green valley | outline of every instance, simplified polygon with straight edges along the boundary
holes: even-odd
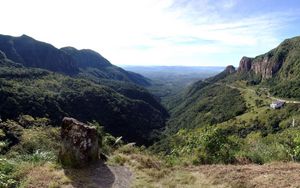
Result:
[[[243,57],[237,70],[232,66],[226,67],[224,71],[210,77],[205,76],[192,83],[193,78],[189,77],[185,81],[179,82],[178,74],[169,77],[168,84],[163,82],[168,79],[152,73],[152,80],[136,73],[132,73],[112,65],[99,54],[88,50],[77,50],[70,47],[55,51],[74,62],[76,73],[68,72],[71,67],[62,67],[58,70],[40,63],[36,57],[48,58],[42,53],[37,56],[24,55],[23,59],[31,58],[39,63],[29,64],[16,58],[22,55],[10,56],[4,52],[0,51],[0,171],[0,187],[80,187],[84,184],[91,187],[108,187],[124,185],[134,187],[251,187],[256,186],[287,187],[290,183],[283,178],[289,178],[295,182],[291,185],[299,186],[300,179],[293,175],[299,171],[300,151],[300,111],[297,92],[297,82],[300,78],[296,72],[298,64],[299,37],[285,40],[276,48],[265,54],[252,58]],[[79,169],[73,168],[60,163],[61,146],[67,141],[62,141],[63,134],[61,124],[63,117],[71,117],[86,123],[87,127],[96,130],[99,141],[99,155],[101,160]],[[69,144],[76,143],[85,136],[75,132],[69,131],[73,139]],[[269,106],[273,101],[281,101],[285,104],[280,108],[274,109]],[[88,147],[89,143],[83,142],[78,148]],[[34,48],[30,52],[35,54],[40,52]],[[101,179],[101,172],[105,174]],[[243,178],[248,176],[253,179]]]

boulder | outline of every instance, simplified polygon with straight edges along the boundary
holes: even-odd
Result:
[[[61,134],[62,142],[61,149],[59,155],[59,160],[63,165],[78,168],[88,165],[93,162],[99,160],[99,144],[98,139],[99,139],[96,128],[87,125],[72,118],[65,117],[62,122],[61,130]]]

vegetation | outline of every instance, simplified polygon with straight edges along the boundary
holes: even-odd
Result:
[[[284,108],[277,110],[271,110],[267,107],[271,101],[263,90],[252,88],[244,82],[235,82],[227,83],[222,86],[217,83],[198,82],[191,88],[187,91],[185,96],[194,96],[198,92],[204,95],[209,92],[210,96],[219,92],[213,89],[218,88],[221,96],[227,92],[219,90],[223,87],[227,87],[229,91],[236,91],[244,104],[244,109],[240,115],[233,115],[227,119],[223,119],[218,122],[213,123],[209,122],[204,123],[204,119],[195,127],[182,126],[179,130],[174,133],[166,131],[166,135],[158,142],[154,144],[151,148],[155,153],[159,153],[166,158],[169,164],[213,164],[220,163],[224,164],[233,163],[255,163],[262,164],[277,161],[296,161],[300,159],[296,150],[298,150],[298,137],[300,133],[299,124],[300,113],[298,104],[286,104]],[[214,106],[207,112],[212,113],[216,108],[219,109],[223,106],[217,106],[213,100],[205,103],[207,107],[211,102]],[[185,115],[188,117],[190,123],[194,121],[194,117],[187,116],[184,110],[176,116]],[[205,117],[206,113],[199,111],[196,113],[201,114],[200,118]],[[196,97],[191,104],[195,105],[200,98]],[[237,109],[237,107],[233,107],[227,110],[225,108],[222,112],[232,111],[232,109]],[[172,129],[173,118],[171,118],[168,124]],[[233,101],[238,97],[228,97]],[[220,112],[213,115],[217,118]],[[184,99],[189,102],[189,97]],[[224,98],[220,98],[224,101]]]
[[[3,119],[15,119],[22,114],[28,114],[37,117],[47,117],[54,122],[60,122],[64,116],[71,116],[79,119],[83,121],[89,121],[96,120],[102,123],[106,130],[116,136],[122,136],[125,140],[137,142],[139,144],[148,144],[152,142],[156,135],[155,131],[164,127],[165,118],[169,115],[164,108],[158,103],[154,97],[145,90],[135,86],[128,85],[124,82],[117,83],[119,87],[113,88],[111,82],[103,82],[98,84],[84,79],[76,79],[39,69],[20,67],[16,67],[16,64],[5,59],[2,59],[0,69],[0,114]]]
[[[40,68],[74,77],[78,77],[95,81],[99,81],[99,79],[104,79],[124,81],[144,86],[149,86],[150,84],[149,80],[141,75],[123,70],[123,69],[113,65],[106,59],[96,52],[91,50],[79,50],[69,47],[58,49],[51,45],[43,42],[38,41],[28,36],[24,35],[17,37],[8,36],[4,35],[0,35],[0,51],[3,51],[8,59],[21,64],[26,67],[31,67]]]
[[[190,129],[200,127],[206,125],[212,125],[218,123],[223,122],[241,114],[246,110],[245,102],[239,91],[225,86],[218,85],[205,83],[200,81],[191,86],[180,98],[173,106],[176,106],[171,111],[171,117],[168,123],[168,131],[173,132],[177,132],[179,129],[184,128]]]
[[[253,63],[258,63],[267,58],[271,66],[278,68],[269,79],[252,71],[244,73],[238,72],[231,66],[214,77],[196,82],[183,90],[182,87],[174,88],[175,80],[165,84],[158,82],[148,88],[162,98],[169,112],[164,108],[157,99],[144,88],[134,84],[147,85],[147,81],[136,74],[130,73],[112,65],[99,54],[89,50],[77,50],[73,48],[56,49],[48,45],[36,42],[37,47],[44,46],[49,54],[61,54],[63,63],[67,61],[75,62],[61,67],[48,67],[37,60],[33,60],[39,68],[26,68],[28,55],[22,54],[17,44],[34,40],[24,36],[15,40],[6,36],[0,38],[7,46],[7,38],[13,42],[6,53],[0,52],[0,187],[57,187],[71,184],[78,187],[83,182],[90,187],[94,187],[93,177],[98,168],[104,168],[111,173],[109,167],[102,163],[79,170],[62,167],[57,161],[60,141],[60,130],[58,122],[65,116],[71,116],[97,127],[102,158],[108,160],[106,164],[113,166],[130,168],[135,176],[133,187],[191,187],[215,185],[243,187],[261,185],[246,180],[240,176],[239,171],[247,171],[246,175],[259,181],[263,177],[253,175],[262,169],[254,164],[266,164],[265,168],[271,171],[284,169],[281,163],[277,166],[270,164],[275,162],[300,162],[300,111],[299,104],[287,103],[282,109],[273,110],[268,107],[272,99],[271,95],[297,100],[300,96],[299,83],[299,37],[284,41],[280,46],[263,55],[253,59]],[[6,57],[19,58],[12,49],[16,50],[24,59],[19,65]],[[286,163],[289,172],[300,168],[296,163]],[[150,146],[149,148],[135,146],[135,144]],[[242,164],[247,166],[233,166],[229,164]],[[282,186],[288,186],[288,182],[282,182]],[[287,173],[291,178],[296,179],[291,173]],[[267,185],[274,185],[269,179]],[[74,71],[68,72],[69,77],[65,71],[70,69]],[[236,177],[241,179],[241,183],[236,181]],[[225,168],[222,164],[229,165]],[[31,55],[36,51],[30,51]]]
[[[238,73],[233,76],[225,78],[227,80],[232,81],[232,79],[239,80],[246,80],[249,85],[255,85],[259,84],[263,87],[267,87],[270,88],[271,94],[279,97],[288,98],[300,99],[299,85],[300,73],[300,55],[299,51],[300,47],[300,37],[293,37],[295,38],[288,39],[282,42],[279,46],[264,54],[258,56],[254,58],[252,64],[257,66],[259,71],[255,74],[254,71]],[[263,78],[264,72],[270,72],[269,77]],[[268,62],[265,65],[261,62],[266,61]]]

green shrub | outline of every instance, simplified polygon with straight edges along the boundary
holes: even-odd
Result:
[[[16,164],[15,164],[11,162],[6,159],[0,158],[0,188],[5,188],[16,187],[17,183],[17,181],[12,177],[12,173],[14,172],[16,168]]]
[[[36,164],[40,164],[51,161],[56,161],[57,157],[53,152],[50,152],[37,150],[32,154],[29,154],[21,155],[18,157],[16,158],[22,161],[30,162]]]
[[[249,134],[245,140],[245,144],[242,147],[240,151],[237,155],[239,157],[249,159],[250,161],[255,163],[262,164],[274,161],[287,161],[291,160],[290,150],[289,146],[288,146],[284,144],[285,140],[281,138],[280,139],[280,134],[271,134],[265,137],[261,136],[261,133],[257,132]]]
[[[28,155],[34,154],[38,151],[52,151],[53,153],[57,153],[60,147],[59,139],[60,140],[59,128],[45,127],[33,127],[28,129],[24,129],[23,133],[20,139],[20,143],[12,148],[10,152],[11,153],[16,152],[21,155],[25,155],[30,154]]]

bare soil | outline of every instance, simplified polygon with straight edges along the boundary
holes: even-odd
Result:
[[[132,180],[132,174],[130,170],[126,167],[122,166],[109,166],[100,161],[88,167],[80,169],[66,168],[68,169],[55,168],[48,164],[38,167],[32,169],[27,176],[27,179],[23,187],[30,188],[53,187],[72,188],[129,188],[131,184]]]

